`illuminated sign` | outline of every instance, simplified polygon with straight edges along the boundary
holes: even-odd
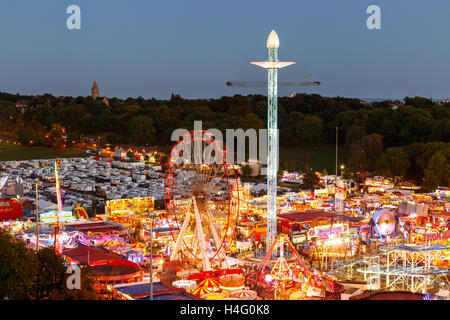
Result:
[[[192,200],[190,199],[184,199],[180,200],[174,200],[174,205],[179,206],[186,206],[191,204]]]
[[[298,184],[300,181],[298,172],[293,172],[291,173],[287,171],[283,171],[283,176],[281,180],[282,182],[287,183],[293,183]]]
[[[436,241],[445,240],[450,238],[450,231],[440,232],[437,230],[426,228],[416,228],[412,231],[412,235],[419,235],[423,237],[426,237],[426,240],[431,241]],[[414,242],[416,241],[411,241]]]
[[[324,239],[335,238],[339,236],[343,233],[347,233],[349,231],[348,226],[349,225],[343,224],[335,224],[331,229],[331,225],[325,226],[318,226],[313,228],[308,231],[309,238],[312,239],[310,238]]]
[[[40,220],[44,223],[50,223],[57,222],[58,220],[58,211],[49,211],[47,212],[43,212],[39,214]],[[72,221],[76,220],[74,219],[72,211],[62,211],[61,214],[61,221],[63,222]]]
[[[292,243],[294,244],[303,243],[306,239],[306,237],[304,236],[296,236],[292,237]]]
[[[106,211],[108,215],[114,215],[132,213],[130,212],[139,213],[146,213],[150,211],[153,211],[154,207],[154,197],[137,197],[139,198],[125,199],[116,199],[107,201],[106,207]]]
[[[427,236],[427,239],[432,241],[441,240],[445,240],[450,238],[450,231],[445,231],[447,232],[438,233]]]
[[[422,228],[416,228],[412,231],[415,233],[420,234],[428,234],[426,235],[435,234],[439,233],[435,230]]]

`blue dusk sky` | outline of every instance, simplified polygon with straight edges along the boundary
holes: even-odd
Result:
[[[242,88],[226,87],[225,82],[233,78],[248,61],[267,59],[266,38],[271,30],[275,29],[280,39],[279,60],[296,61],[323,84],[317,87],[280,88],[280,95],[286,95],[292,90],[329,96],[380,98],[402,98],[406,96],[420,96],[436,98],[450,98],[450,0],[340,0],[248,1],[178,0],[157,1],[149,0],[41,0],[1,0],[0,5],[0,91],[25,94],[42,94],[47,92],[57,96],[87,96],[94,80],[98,81],[101,95],[120,98],[135,97],[169,99],[172,92],[187,98],[215,98],[237,94],[266,93],[264,88]],[[368,5],[377,4],[381,9],[381,30],[369,30],[366,25]],[[68,30],[66,7],[77,4],[81,10],[81,30]]]

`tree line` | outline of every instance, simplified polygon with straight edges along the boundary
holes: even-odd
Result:
[[[69,276],[66,272],[68,266],[61,256],[56,255],[53,247],[41,249],[37,253],[31,249],[27,247],[24,241],[17,239],[4,230],[0,230],[0,300],[6,299],[13,300],[96,300],[97,296],[93,287],[90,268],[86,266],[82,268],[80,289],[68,290],[67,281]]]
[[[23,144],[53,145],[64,129],[68,146],[78,141],[81,136],[102,136],[107,143],[116,144],[154,145],[164,147],[172,146],[171,133],[178,128],[193,129],[194,120],[203,121],[203,129],[214,128],[221,130],[225,136],[226,128],[261,129],[267,125],[267,97],[260,95],[222,97],[218,99],[184,99],[178,95],[172,95],[169,100],[145,99],[141,97],[124,99],[111,98],[108,106],[95,101],[90,97],[55,97],[49,94],[35,97],[0,93],[0,130],[14,133]],[[347,149],[347,169],[353,171],[372,171],[383,168],[384,172],[403,173],[412,178],[423,178],[428,164],[416,164],[416,153],[410,153],[411,145],[421,146],[433,143],[450,141],[450,104],[440,104],[422,97],[405,97],[404,102],[390,101],[367,103],[358,99],[338,97],[325,97],[315,94],[298,94],[293,97],[279,97],[278,124],[280,132],[280,146],[287,148],[307,148],[311,146],[334,145],[336,136],[335,131],[339,127],[339,143]],[[390,148],[402,148],[411,158],[406,170],[389,167],[393,161],[391,155],[396,149]],[[21,112],[14,104],[19,100],[27,101],[32,105]],[[448,163],[447,151],[442,151],[436,158],[444,157]]]

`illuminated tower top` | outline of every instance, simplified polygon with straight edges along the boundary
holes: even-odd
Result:
[[[274,31],[276,30],[272,30],[269,35],[267,39],[267,48],[279,48],[279,39],[277,33]]]

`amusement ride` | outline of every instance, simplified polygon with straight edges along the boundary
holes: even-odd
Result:
[[[178,235],[172,232],[175,245],[170,256],[171,261],[179,260],[183,257],[194,261],[201,260],[203,271],[211,271],[214,265],[219,265],[223,268],[228,268],[226,254],[234,238],[239,210],[239,192],[233,194],[232,189],[238,182],[234,166],[226,164],[226,153],[221,141],[212,139],[212,135],[204,131],[198,132],[193,131],[185,134],[183,138],[178,141],[173,148],[167,165],[164,184],[164,196],[167,218],[170,222],[171,231],[179,230]],[[210,150],[218,161],[212,161],[205,163],[197,160],[203,159],[203,155],[198,152],[185,152],[191,150],[196,142],[201,150]],[[180,154],[184,157],[182,161],[178,161]]]

